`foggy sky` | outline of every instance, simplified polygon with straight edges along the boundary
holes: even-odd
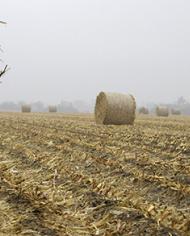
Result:
[[[25,100],[29,102],[40,100],[49,103],[56,103],[62,100],[80,100],[91,101],[99,91],[110,91],[130,93],[136,96],[138,103],[155,102],[172,102],[182,95],[190,101],[190,95],[189,91],[190,81],[190,0],[184,0],[77,0],[0,0],[1,14],[0,19],[8,22],[7,26],[0,26],[0,43],[4,51],[1,57],[11,68],[0,87],[0,101],[10,100],[15,101]]]

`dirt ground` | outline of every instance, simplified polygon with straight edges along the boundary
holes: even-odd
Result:
[[[97,235],[106,236],[135,235],[140,236],[148,235],[161,236],[190,235],[190,117],[172,116],[168,118],[160,118],[148,116],[138,116],[133,126],[104,126],[96,125],[92,116],[84,115],[38,114],[0,113],[0,235],[39,235],[56,236],[60,235],[73,236],[93,236]]]

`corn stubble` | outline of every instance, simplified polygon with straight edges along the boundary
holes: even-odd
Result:
[[[189,205],[190,193],[190,149],[189,118],[158,118],[138,117],[134,126],[96,126],[92,118],[87,116],[70,116],[33,114],[29,115],[19,114],[1,114],[0,130],[1,128],[0,163],[1,188],[0,195],[0,233],[7,235],[66,235],[70,236],[87,235],[190,235],[190,209]]]

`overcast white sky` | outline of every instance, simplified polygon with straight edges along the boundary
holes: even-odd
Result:
[[[49,103],[56,103],[62,100],[73,100],[80,99],[88,101],[93,99],[100,90],[131,93],[136,96],[138,103],[151,102],[170,102],[182,95],[190,101],[190,0],[62,0],[0,0],[0,20],[7,21],[8,25],[0,27],[0,42],[5,52],[1,55],[4,61],[9,64],[11,68],[0,87],[0,101],[9,100],[17,101],[24,100],[29,102],[40,100]]]

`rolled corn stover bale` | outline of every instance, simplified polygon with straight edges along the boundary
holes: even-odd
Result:
[[[31,111],[31,106],[29,105],[22,105],[21,110],[23,113],[30,113]]]
[[[163,106],[159,106],[157,107],[156,108],[156,115],[159,116],[168,117],[169,115],[169,111],[168,107]]]
[[[135,99],[132,95],[123,94],[117,93],[110,93],[100,92],[96,99],[95,112],[95,119],[97,124],[102,124],[107,125],[111,124],[116,125],[129,124],[133,124],[135,119],[136,104]]]
[[[181,111],[176,109],[171,109],[171,114],[174,115],[181,115]]]
[[[144,107],[140,107],[139,109],[139,113],[142,114],[149,114],[149,112],[148,108]]]
[[[49,112],[54,113],[58,112],[57,111],[57,107],[55,106],[49,106],[48,110],[49,108]]]

